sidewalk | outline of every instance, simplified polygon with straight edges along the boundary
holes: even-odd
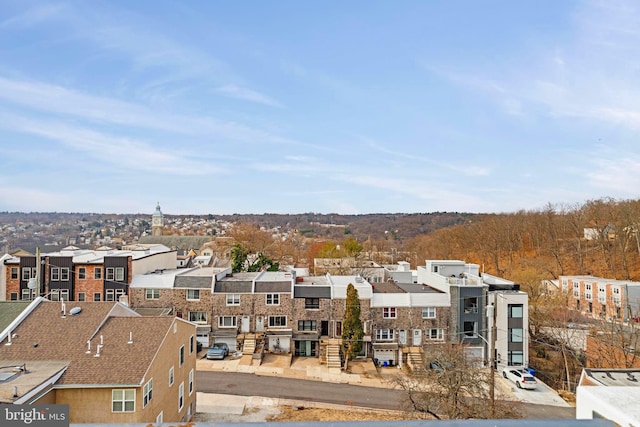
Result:
[[[348,372],[320,364],[319,359],[312,357],[293,357],[289,354],[282,355],[276,354],[265,354],[261,362],[253,359],[249,356],[242,356],[238,358],[229,357],[224,360],[208,360],[199,354],[196,367],[197,371],[215,371],[249,373],[257,375],[274,376],[309,380],[387,388],[394,388],[392,378],[398,373],[399,369],[395,367],[383,368],[376,368],[371,359],[366,359],[350,361]]]

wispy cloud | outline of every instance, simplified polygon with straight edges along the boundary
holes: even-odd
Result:
[[[217,136],[236,141],[276,144],[301,145],[301,143],[263,131],[232,122],[220,121],[210,117],[192,117],[155,110],[145,106],[115,99],[90,95],[60,86],[34,81],[14,80],[0,76],[0,99],[15,104],[37,111],[78,118],[94,122],[115,124],[119,125],[171,132],[179,134],[213,137]]]
[[[29,9],[23,13],[11,17],[0,22],[0,29],[28,29],[45,21],[54,18],[62,16],[66,8],[64,4],[46,4],[44,5],[38,5]]]
[[[198,153],[193,153],[192,159],[182,151],[169,150],[154,146],[142,140],[113,136],[93,130],[54,121],[25,119],[11,114],[4,114],[0,112],[0,126],[25,133],[39,136],[63,143],[67,148],[93,158],[96,163],[107,163],[116,169],[120,169],[176,175],[187,175],[192,176],[226,172],[226,168],[222,166],[213,166],[211,162],[197,159]]]
[[[426,157],[417,156],[413,153],[405,153],[400,151],[387,148],[380,143],[370,138],[359,136],[358,138],[367,144],[369,148],[388,155],[388,159],[391,160],[395,157],[403,158],[412,162],[427,163],[438,168],[445,169],[448,171],[453,171],[468,176],[486,176],[491,174],[490,168],[477,166],[466,162],[459,164],[448,162],[441,159],[436,160]]]
[[[217,92],[229,97],[248,101],[274,107],[283,108],[283,105],[277,101],[267,96],[255,91],[234,85],[224,85],[215,89]]]

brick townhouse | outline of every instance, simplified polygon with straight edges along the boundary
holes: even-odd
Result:
[[[561,289],[566,293],[568,300],[568,307],[577,310],[590,317],[596,318],[613,319],[625,321],[640,316],[640,282],[602,278],[593,276],[560,276]]]
[[[134,275],[165,269],[174,269],[176,265],[176,252],[162,245],[136,245],[120,250],[105,248],[97,250],[83,250],[73,246],[67,247],[58,252],[42,254],[38,256],[26,255],[5,258],[3,264],[6,283],[6,290],[2,298],[8,300],[30,300],[39,295],[46,295],[50,300],[81,301],[118,301],[120,297],[128,293],[128,287]]]

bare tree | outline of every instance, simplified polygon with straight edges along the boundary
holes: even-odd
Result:
[[[425,350],[423,367],[397,376],[394,381],[397,386],[405,392],[405,409],[417,416],[429,416],[439,420],[444,419],[469,419],[520,418],[520,414],[510,405],[501,401],[491,401],[489,385],[490,381],[488,369],[480,367],[470,361],[465,357],[464,346],[458,345],[443,344],[429,347]]]

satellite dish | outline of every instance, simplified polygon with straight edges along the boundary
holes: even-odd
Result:
[[[28,280],[27,287],[32,290],[37,288],[37,282],[35,278],[31,278]]]
[[[80,313],[82,309],[81,307],[74,307],[69,311],[70,315],[76,315]]]

